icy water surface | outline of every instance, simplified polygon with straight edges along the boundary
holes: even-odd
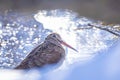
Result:
[[[89,60],[93,58],[97,54],[99,53],[100,54],[104,51],[105,51],[114,44],[117,39],[114,35],[109,32],[105,31],[106,30],[101,30],[97,28],[84,29],[80,30],[75,30],[78,28],[87,28],[90,26],[87,24],[94,24],[94,25],[103,27],[104,25],[101,24],[102,22],[89,19],[85,17],[81,17],[79,16],[75,13],[71,11],[67,10],[54,10],[48,11],[44,10],[39,12],[35,14],[26,14],[28,15],[21,13],[9,12],[2,15],[0,15],[0,68],[3,69],[8,69],[13,68],[18,65],[33,48],[42,42],[43,42],[45,37],[49,34],[53,32],[56,32],[60,34],[63,40],[72,46],[80,52],[76,52],[66,47],[63,48],[66,50],[66,57],[63,64],[58,68],[54,70],[61,69],[67,69],[70,65],[80,63],[84,63]]]
[[[53,32],[56,32],[60,34],[64,41],[71,45],[79,51],[78,53],[65,47],[66,53],[66,58],[63,65],[60,67],[68,67],[65,65],[69,65],[72,64],[76,62],[82,62],[87,60],[95,56],[98,52],[108,49],[114,43],[115,39],[114,40],[115,36],[114,35],[106,31],[95,28],[80,30],[75,30],[75,29],[80,27],[87,28],[88,26],[88,24],[92,24],[101,25],[100,22],[95,21],[88,19],[84,17],[77,17],[79,16],[75,13],[71,11],[65,10],[54,10],[48,11],[42,10],[44,11],[39,11],[39,12],[33,15],[34,14],[28,14],[28,15],[20,13],[10,12],[6,13],[5,15],[1,15],[0,18],[0,68],[13,68],[20,63],[31,50],[39,43],[39,44],[44,41],[44,38],[49,34]]]

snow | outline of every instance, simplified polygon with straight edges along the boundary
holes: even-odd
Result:
[[[103,50],[104,51],[108,49],[115,43],[117,39],[115,39],[114,35],[106,31],[95,28],[80,30],[75,30],[79,27],[83,27],[81,28],[88,27],[87,23],[88,24],[94,24],[99,25],[100,21],[96,23],[95,21],[84,17],[78,17],[77,14],[69,10],[52,10],[48,11],[46,10],[42,10],[37,13],[33,15],[28,16],[26,20],[26,15],[22,15],[19,13],[12,12],[17,15],[14,16],[11,14],[13,13],[8,13],[6,17],[10,16],[9,17],[8,20],[6,24],[4,22],[7,20],[0,21],[0,67],[1,69],[5,68],[6,69],[13,68],[20,63],[31,50],[39,44],[44,41],[44,38],[49,34],[53,32],[56,32],[60,34],[63,40],[72,46],[80,52],[76,52],[64,46],[63,46],[66,52],[66,57],[63,64],[59,66],[60,67],[56,69],[53,71],[65,70],[69,68],[69,66],[75,64],[80,63],[84,63],[94,58],[98,53],[101,54]],[[12,77],[11,79],[3,79],[5,80],[14,80]],[[14,17],[15,21],[11,18]],[[18,74],[14,75],[14,73],[12,74],[15,76]],[[38,72],[35,74],[38,75]],[[29,79],[29,80],[33,80],[33,79]],[[6,74],[9,74],[9,70],[8,73]],[[34,79],[34,80],[38,80],[36,79]],[[21,72],[20,75],[21,77]],[[1,77],[1,73],[0,75]],[[2,79],[0,78],[2,80],[4,80]]]

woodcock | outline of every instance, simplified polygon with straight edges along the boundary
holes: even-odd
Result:
[[[78,51],[66,43],[61,39],[60,35],[56,33],[53,33],[51,34],[46,37],[44,42],[40,45],[39,45],[31,51],[23,61],[16,67],[13,69],[28,69],[38,67],[42,67],[49,64],[54,64],[60,62],[62,60],[64,60],[65,56],[65,51],[62,46],[61,44],[62,44],[76,51]]]

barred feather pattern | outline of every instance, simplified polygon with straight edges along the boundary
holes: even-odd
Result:
[[[40,45],[39,45],[29,53],[25,59],[16,67],[13,69],[28,69],[38,67],[42,67],[48,64],[54,64],[60,62],[58,61],[63,61],[63,60],[65,57],[65,51],[62,46],[61,44],[57,45],[53,43],[48,42],[50,41],[45,41],[45,42]]]

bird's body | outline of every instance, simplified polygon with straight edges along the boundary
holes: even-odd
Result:
[[[53,33],[49,35],[48,35],[44,42],[40,45],[39,45],[29,53],[27,57],[16,67],[14,68],[17,69],[28,69],[38,67],[42,67],[46,65],[51,64],[57,63],[61,61],[63,61],[63,60],[65,57],[65,51],[62,46],[61,44],[62,42],[61,38],[58,34],[54,33]]]

